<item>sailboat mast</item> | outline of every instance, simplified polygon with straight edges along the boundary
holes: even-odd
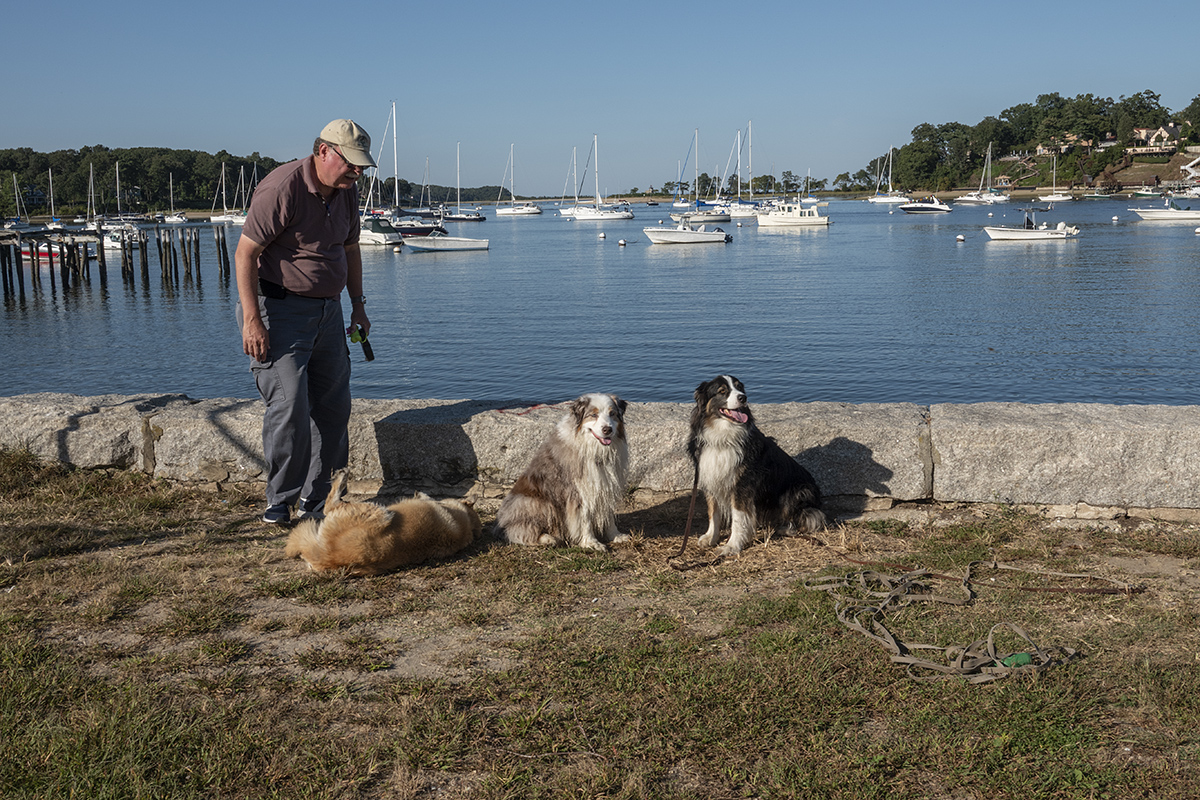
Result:
[[[753,203],[753,181],[752,158],[752,121],[748,121],[748,168],[749,198]]]
[[[736,171],[737,181],[737,198],[740,203],[741,199],[741,143],[740,128],[737,134],[737,167]]]
[[[461,142],[456,142],[456,199],[457,211],[461,214],[461,210],[460,163],[460,148]]]
[[[121,195],[119,175],[119,161],[117,161],[115,165],[116,181],[116,201],[118,218],[121,218]]]
[[[596,134],[594,134],[593,150],[595,153],[595,157],[596,161],[594,169],[595,187],[595,203],[598,211],[602,203],[599,190],[599,180],[598,175],[599,171],[598,166],[598,138]]]
[[[694,148],[696,152],[696,156],[694,164],[694,193],[695,207],[699,208],[698,179],[698,165],[699,161],[698,146],[698,126],[694,132]]]
[[[52,169],[48,167],[48,175],[50,204],[51,220],[52,222],[55,218],[54,199]]]
[[[398,132],[398,123],[396,119],[396,104],[393,99],[392,105],[393,145],[394,173],[393,202],[394,213],[399,212],[398,193],[398,148],[397,144]]]

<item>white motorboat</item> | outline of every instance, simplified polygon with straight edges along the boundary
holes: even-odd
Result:
[[[379,246],[396,245],[403,243],[401,233],[395,228],[387,218],[369,215],[361,219],[359,245],[375,245]]]
[[[441,251],[458,251],[487,250],[489,246],[489,240],[449,236],[435,232],[427,236],[404,238],[403,244],[416,252]]]
[[[822,202],[812,205],[804,205],[801,199],[798,195],[794,202],[784,202],[758,212],[757,217],[757,224],[761,227],[802,227],[827,226],[830,221],[829,216],[818,213],[820,209],[828,206],[828,202]]]
[[[496,214],[498,216],[526,216],[539,215],[543,212],[539,205],[529,202],[517,203],[515,192],[515,174],[514,145],[510,143],[510,158],[505,170],[505,175],[510,177],[510,205],[506,206],[501,205],[503,192],[503,176],[501,183],[500,195],[498,196]]]
[[[1036,224],[1033,209],[1023,209],[1025,213],[1024,225],[1020,226],[985,226],[984,230],[992,240],[1018,240],[1022,241],[1041,240],[1060,240],[1076,236],[1080,229],[1076,226],[1069,226],[1064,222],[1060,222],[1054,227],[1050,227],[1044,223],[1040,226]]]
[[[1057,202],[1066,202],[1075,200],[1072,195],[1062,193],[1057,190],[1056,179],[1056,169],[1057,159],[1055,155],[1052,170],[1052,192],[1047,195],[1038,195],[1039,201],[1048,203]]]
[[[922,213],[947,213],[952,211],[952,207],[931,195],[927,198],[902,204],[898,206],[899,210],[909,213],[915,214]]]
[[[1200,221],[1200,209],[1194,210],[1189,206],[1185,208],[1176,204],[1174,200],[1168,199],[1163,208],[1129,208],[1128,210],[1137,214],[1142,220],[1153,221],[1184,221],[1191,222]]]
[[[667,226],[663,225],[646,227],[643,230],[648,239],[654,244],[724,243],[732,241],[732,236],[719,228],[708,228],[704,225],[695,225],[689,220],[685,219],[674,226]]]

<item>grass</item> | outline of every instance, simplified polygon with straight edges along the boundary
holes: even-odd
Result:
[[[0,794],[5,797],[174,798],[738,798],[1189,797],[1200,775],[1200,633],[1197,606],[1200,531],[1195,526],[1132,522],[1123,528],[1064,529],[1007,508],[943,515],[929,524],[877,519],[826,533],[827,546],[776,537],[722,563],[689,545],[682,570],[670,567],[687,505],[679,502],[629,510],[619,522],[634,540],[606,554],[477,543],[461,558],[369,579],[313,574],[282,555],[283,535],[256,522],[256,499],[191,491],[127,473],[75,471],[0,451],[0,498],[8,511],[0,539],[0,735]],[[983,686],[909,681],[876,644],[839,624],[829,595],[805,587],[812,576],[925,568],[951,579],[929,578],[941,592],[961,592],[952,579],[980,559],[1019,564],[1026,573],[977,568],[977,600],[966,606],[915,604],[888,617],[888,625],[904,642],[963,643],[982,637],[998,620],[1019,623],[1042,645],[1075,648],[1083,657],[1037,675],[1018,675]],[[1148,586],[1132,596],[1026,590],[1094,585],[1045,576],[1048,571],[1092,573]]]

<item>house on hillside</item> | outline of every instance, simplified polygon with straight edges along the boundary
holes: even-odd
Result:
[[[1039,143],[1035,150],[1035,154],[1041,157],[1064,154],[1074,147],[1090,148],[1093,144],[1092,140],[1082,138],[1072,133],[1064,133],[1061,137],[1056,137],[1050,142],[1045,144]]]
[[[1177,150],[1183,127],[1172,122],[1156,128],[1133,128],[1133,139],[1135,146],[1126,148],[1126,152],[1133,155],[1171,155]]]

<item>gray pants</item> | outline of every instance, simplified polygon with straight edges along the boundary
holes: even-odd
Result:
[[[265,363],[250,358],[250,368],[266,407],[263,424],[263,448],[268,472],[266,494],[267,505],[294,504],[301,498],[324,499],[330,489],[331,473],[348,465],[348,423],[351,410],[349,353],[340,298],[320,299],[288,295],[282,299],[258,297],[260,312],[269,333],[269,357]]]

